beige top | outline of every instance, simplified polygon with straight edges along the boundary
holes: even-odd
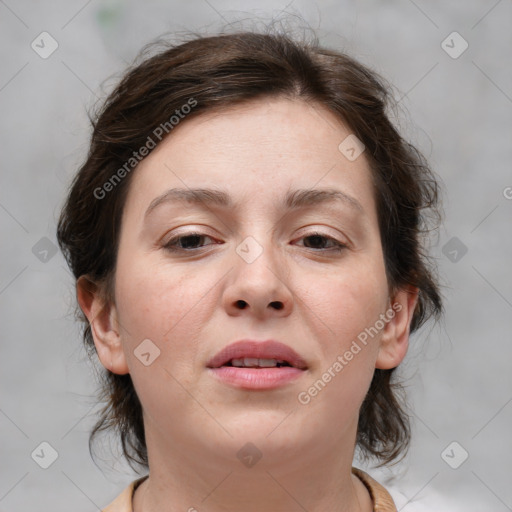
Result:
[[[368,490],[373,502],[374,512],[397,512],[393,499],[384,487],[362,470],[353,467],[352,472],[361,480]],[[112,503],[102,510],[102,512],[133,512],[132,500],[135,489],[149,476],[147,475],[134,481],[122,491]]]

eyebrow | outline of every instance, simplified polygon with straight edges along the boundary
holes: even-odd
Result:
[[[203,188],[174,188],[168,190],[161,195],[152,200],[144,215],[146,217],[159,206],[166,203],[179,202],[185,202],[192,204],[216,205],[228,209],[232,209],[236,207],[230,195],[226,192],[222,190]],[[364,209],[359,201],[353,197],[340,190],[331,188],[326,188],[322,189],[298,189],[287,193],[283,201],[285,209],[292,210],[325,203],[336,202],[341,202],[358,211],[364,214]]]

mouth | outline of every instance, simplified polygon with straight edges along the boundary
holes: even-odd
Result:
[[[226,347],[222,350],[207,363],[207,367],[215,377],[223,383],[231,386],[248,390],[268,390],[282,386],[302,376],[308,368],[305,360],[296,353],[291,347],[272,340],[261,342],[250,340],[241,340]]]
[[[295,352],[295,350],[285,344],[272,340],[261,341],[247,340],[241,340],[227,346],[219,352],[211,359],[206,363],[208,368],[232,367],[243,368],[271,368],[292,367],[301,370],[307,370],[307,365],[304,359]]]
[[[269,368],[292,367],[293,365],[288,362],[283,360],[256,358],[245,357],[243,358],[232,359],[222,366],[225,367],[252,368]]]

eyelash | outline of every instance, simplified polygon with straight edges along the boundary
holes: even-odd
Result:
[[[176,243],[185,238],[194,237],[205,237],[213,239],[213,237],[199,232],[191,232],[189,233],[181,234],[171,239],[163,246],[167,251],[175,253],[180,252],[194,252],[198,250],[197,248],[188,249],[176,247]],[[341,252],[349,246],[339,241],[334,238],[316,231],[315,231],[301,237],[301,239],[313,237],[319,237],[335,243],[335,247],[324,249],[318,249],[321,251],[332,251],[337,253]],[[314,250],[314,248],[308,248]]]

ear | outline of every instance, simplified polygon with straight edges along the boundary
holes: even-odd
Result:
[[[391,302],[390,307],[386,313],[386,316],[389,320],[386,324],[381,338],[379,351],[375,367],[381,369],[389,369],[394,368],[400,364],[407,352],[409,341],[410,324],[418,300],[419,290],[417,287],[408,286],[399,290]]]
[[[78,279],[76,287],[78,303],[89,321],[93,338],[98,356],[104,367],[116,374],[124,374],[128,373],[128,368],[119,333],[119,324],[117,318],[117,311],[114,304],[106,302],[100,289],[95,283],[86,276],[82,276]]]

